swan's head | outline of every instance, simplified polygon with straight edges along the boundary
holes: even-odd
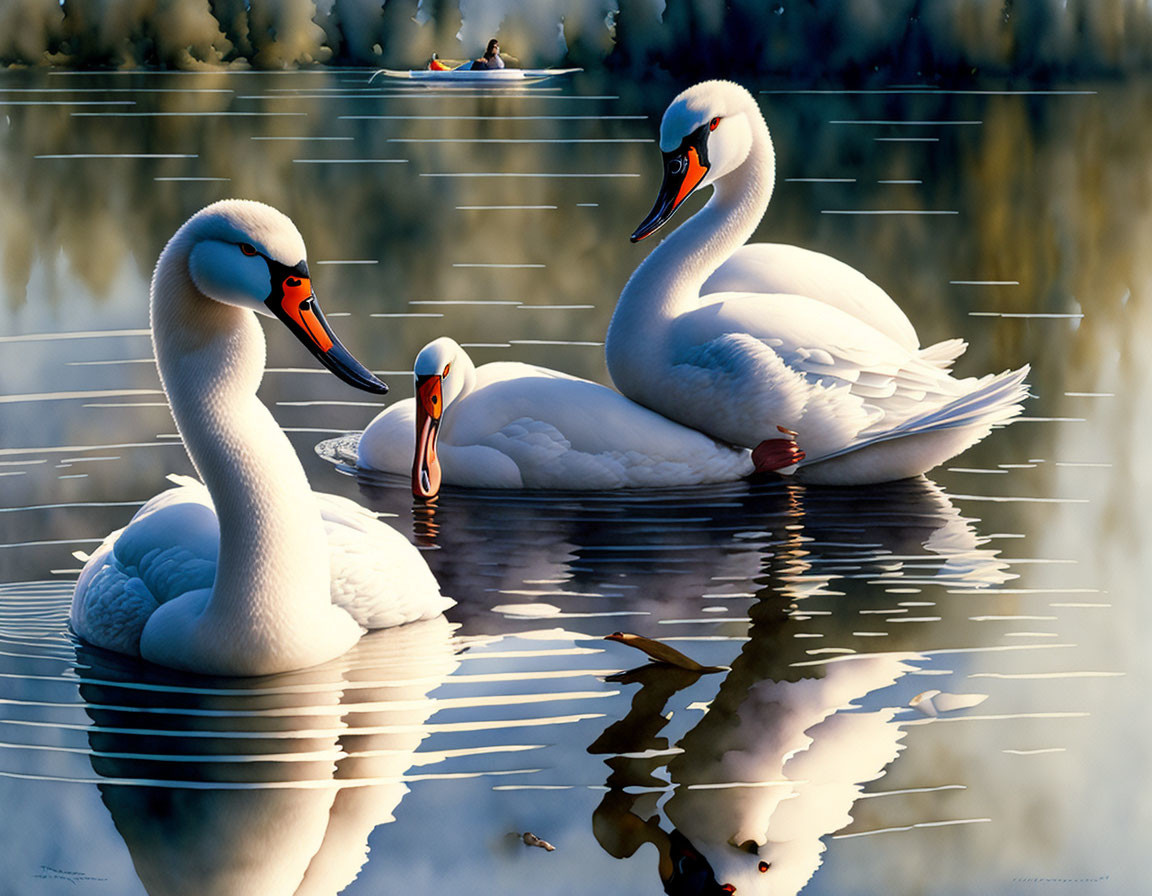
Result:
[[[452,402],[471,389],[475,380],[475,368],[470,358],[461,346],[449,337],[440,337],[427,345],[419,352],[414,364],[414,374],[416,398],[416,446],[412,475],[412,490],[415,497],[428,501],[438,494],[443,474],[436,453],[437,438],[443,415]]]
[[[679,206],[695,190],[712,184],[741,166],[748,157],[753,144],[754,124],[762,119],[756,102],[748,91],[733,82],[716,80],[699,83],[679,94],[664,113],[660,131],[660,146],[664,161],[663,181],[652,211],[630,237],[634,243],[652,234],[668,221]]]
[[[303,239],[289,217],[269,206],[248,200],[224,200],[206,207],[186,222],[169,245],[188,245],[188,272],[197,289],[210,299],[279,318],[324,366],[350,385],[382,395],[388,387],[356,360],[337,338],[324,317],[312,289]]]

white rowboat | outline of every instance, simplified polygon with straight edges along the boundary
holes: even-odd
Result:
[[[465,84],[471,86],[486,84],[509,86],[540,82],[547,79],[580,71],[580,68],[558,69],[515,69],[506,68],[482,70],[456,69],[443,71],[423,70],[399,70],[381,69],[374,73],[370,81],[375,79],[378,75],[386,78],[431,84]]]

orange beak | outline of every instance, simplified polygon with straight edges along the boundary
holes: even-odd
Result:
[[[430,500],[439,493],[442,480],[442,471],[436,452],[438,433],[443,406],[442,387],[442,377],[437,374],[418,378],[416,386],[416,446],[412,474],[412,492],[415,497],[422,500]]]
[[[665,224],[683,202],[700,184],[709,170],[707,144],[709,127],[704,125],[685,138],[680,147],[674,151],[664,153],[664,175],[657,198],[651,211],[630,237],[632,242],[637,242],[649,236]]]
[[[320,322],[310,277],[287,276],[281,286],[281,306],[284,314],[302,330],[307,341],[321,352],[328,352],[334,344],[332,336]]]
[[[345,382],[360,389],[377,394],[387,393],[387,387],[358,361],[340,342],[325,319],[314,294],[307,268],[303,261],[293,269],[266,258],[272,278],[272,292],[264,303],[309,350],[323,365]]]

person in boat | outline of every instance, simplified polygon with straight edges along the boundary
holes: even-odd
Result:
[[[489,40],[486,50],[483,56],[473,61],[471,65],[471,70],[500,69],[505,68],[505,64],[499,53],[499,44],[497,39],[494,38]]]
[[[484,55],[472,61],[466,61],[460,64],[452,64],[443,62],[434,51],[426,69],[432,71],[496,70],[505,68],[505,63],[499,53],[499,42],[494,38],[489,41]]]

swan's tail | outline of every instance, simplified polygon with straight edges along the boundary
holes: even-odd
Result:
[[[1030,396],[1025,379],[1030,371],[1030,364],[1014,370],[979,378],[972,390],[940,407],[910,419],[895,429],[885,434],[886,439],[953,428],[960,428],[979,425],[988,427],[1009,422],[1021,412],[1023,401]]]
[[[968,391],[946,403],[909,418],[890,428],[875,432],[833,454],[813,457],[801,463],[798,473],[809,481],[835,484],[889,481],[923,473],[970,447],[987,435],[994,426],[1008,423],[1022,411],[1022,402],[1030,395],[1025,379],[1031,369],[1026,365],[1019,369],[972,380]]]
[[[921,349],[918,354],[919,358],[929,364],[940,369],[947,370],[958,357],[964,353],[968,346],[967,342],[959,338],[952,338]]]

